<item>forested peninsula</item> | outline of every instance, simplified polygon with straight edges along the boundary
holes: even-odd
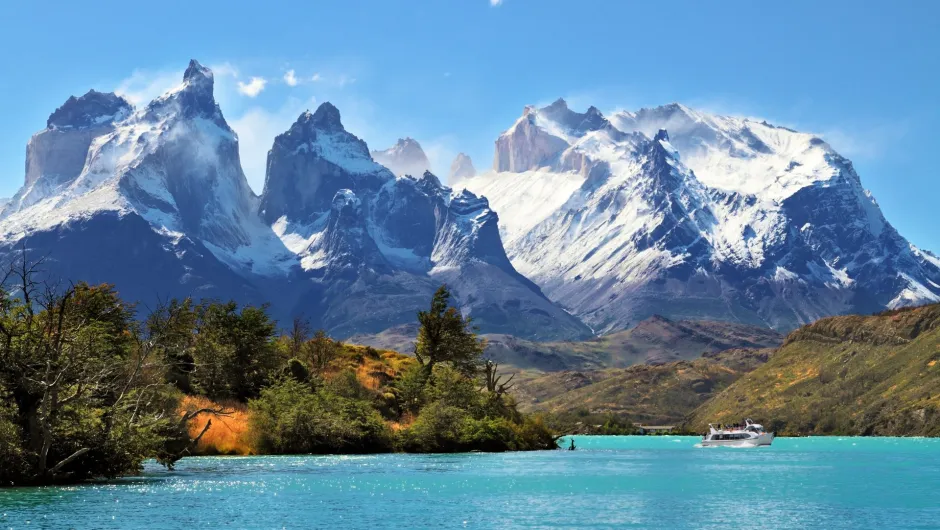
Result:
[[[176,298],[147,309],[124,300],[113,286],[40,282],[42,266],[23,259],[2,276],[3,296],[0,300],[0,486],[64,483],[123,476],[141,472],[143,461],[153,458],[170,469],[182,457],[197,454],[314,454],[541,450],[557,448],[557,437],[540,417],[521,414],[508,392],[513,382],[498,373],[498,364],[484,359],[484,341],[477,337],[471,321],[450,305],[450,293],[444,285],[433,296],[429,309],[418,313],[419,332],[413,356],[340,343],[298,318],[284,332],[263,307],[241,306],[235,303]]]

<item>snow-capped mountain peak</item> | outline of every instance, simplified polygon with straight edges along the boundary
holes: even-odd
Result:
[[[418,142],[409,137],[399,139],[392,147],[384,150],[371,152],[372,157],[379,163],[387,167],[396,175],[420,175],[430,169],[430,163],[426,155]]]
[[[200,117],[212,120],[217,126],[230,130],[224,119],[214,96],[214,76],[210,69],[193,59],[185,70],[182,83],[148,104],[145,112],[139,117],[150,120],[159,120],[174,115],[187,119]]]
[[[636,131],[651,136],[662,127],[670,131],[673,145],[682,153],[684,163],[693,170],[704,184],[727,191],[750,194],[771,200],[781,201],[805,186],[830,180],[839,172],[834,169],[833,159],[841,158],[829,145],[816,136],[772,125],[763,120],[706,114],[676,103],[659,107],[641,109],[635,112],[618,112],[611,117],[611,123],[619,129],[627,132]]]
[[[268,155],[268,166],[260,206],[261,217],[268,223],[273,223],[285,215],[291,223],[309,224],[329,209],[335,194],[342,189],[359,190],[363,188],[377,189],[383,183],[394,178],[388,170],[373,160],[366,143],[343,127],[339,110],[329,102],[324,102],[313,113],[303,112],[287,131],[277,136]]]
[[[27,183],[7,209],[0,228],[6,238],[47,230],[79,220],[93,218],[104,212],[140,216],[159,233],[172,235],[178,242],[182,234],[206,246],[219,259],[236,268],[263,273],[283,269],[284,250],[255,215],[255,199],[239,166],[237,137],[225,121],[213,95],[213,73],[193,60],[187,69],[181,84],[121,120],[129,106],[117,96],[94,92],[70,100],[49,118],[54,130],[39,132],[30,142],[31,159],[37,163],[39,178],[27,173]],[[76,115],[93,126],[61,128],[62,117]],[[90,113],[72,111],[78,106],[96,109],[109,119],[89,119]],[[68,170],[50,171],[68,165]],[[257,255],[253,254],[255,249],[264,249]]]
[[[495,172],[461,180],[459,184],[492,199],[513,265],[540,285],[550,297],[599,330],[623,329],[655,312],[676,317],[717,318],[762,323],[785,329],[826,315],[940,300],[940,269],[930,256],[910,245],[885,220],[873,198],[862,187],[852,164],[817,136],[771,125],[767,121],[708,114],[679,104],[616,113],[607,120],[594,108],[576,114],[561,99],[544,108],[527,107],[522,116],[496,140]]]

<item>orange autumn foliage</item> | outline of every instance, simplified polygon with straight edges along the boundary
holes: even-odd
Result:
[[[191,437],[196,437],[203,429],[207,422],[211,420],[212,424],[208,431],[204,434],[196,448],[196,454],[203,455],[249,455],[254,453],[251,444],[251,436],[249,430],[250,413],[246,404],[226,401],[218,403],[201,396],[185,396],[181,404],[181,411],[205,408],[214,408],[223,407],[232,414],[225,416],[215,416],[207,414],[201,414],[190,423],[189,432]]]
[[[180,415],[187,410],[194,410],[202,408],[223,408],[231,414],[224,416],[215,416],[208,414],[202,414],[189,423],[189,435],[194,438],[202,431],[208,421],[212,421],[210,428],[203,436],[196,448],[195,455],[244,455],[257,454],[251,443],[255,438],[250,425],[251,413],[247,404],[234,401],[215,401],[202,396],[184,396],[180,406]],[[329,380],[345,370],[353,370],[362,386],[371,390],[376,391],[416,361],[412,358],[390,350],[368,350],[364,346],[344,344],[337,358],[333,359],[323,376]],[[400,430],[410,425],[415,419],[408,414],[401,422],[389,422],[391,429]]]

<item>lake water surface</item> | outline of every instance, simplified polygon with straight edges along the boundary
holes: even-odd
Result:
[[[576,437],[577,451],[493,454],[185,458],[173,473],[149,464],[143,476],[108,483],[68,487],[0,489],[0,528],[126,528],[186,529],[195,528],[629,528],[940,528],[940,439],[807,438],[775,440],[773,447],[756,449],[698,448],[694,437]]]

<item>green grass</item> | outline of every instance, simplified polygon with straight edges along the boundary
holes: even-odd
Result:
[[[708,423],[739,421],[744,417],[752,417],[781,434],[908,435],[940,436],[940,303],[917,308],[887,312],[874,316],[848,316],[827,318],[794,331],[767,363],[736,382],[695,411],[687,420],[686,428],[703,431]]]
[[[625,417],[634,422],[649,424],[671,424],[682,421],[689,413],[746,373],[767,360],[768,350],[731,350],[690,361],[680,361],[658,365],[637,365],[622,369],[612,369],[590,372],[559,372],[536,377],[522,377],[517,390],[520,409],[526,411],[540,411],[558,415],[567,415],[584,412]]]

